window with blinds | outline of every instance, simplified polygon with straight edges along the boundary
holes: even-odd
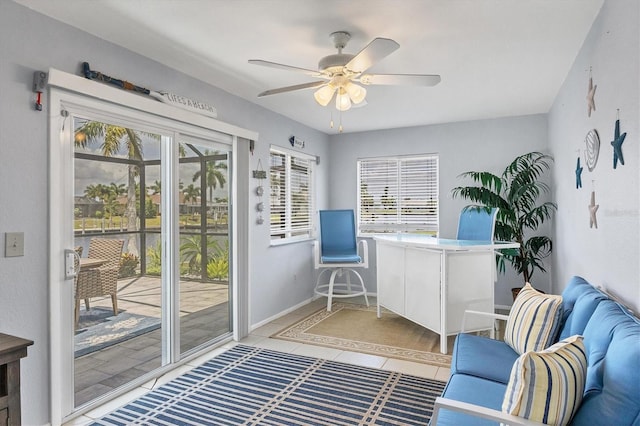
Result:
[[[278,147],[271,147],[270,154],[270,234],[272,240],[290,240],[302,239],[311,237],[313,226],[313,203],[312,172],[315,161],[313,157]]]
[[[358,210],[357,217],[359,234],[410,232],[437,234],[439,222],[438,217],[438,155],[425,155],[408,157],[393,157],[359,160],[357,164],[358,184]]]

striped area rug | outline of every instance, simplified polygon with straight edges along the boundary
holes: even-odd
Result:
[[[91,425],[426,425],[431,416],[434,400],[443,390],[445,383],[438,381],[392,372],[246,346],[238,345],[189,372],[96,421]]]

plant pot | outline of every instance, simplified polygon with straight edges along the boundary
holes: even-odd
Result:
[[[515,300],[521,289],[522,288],[512,288],[511,290],[513,298],[514,302]]]

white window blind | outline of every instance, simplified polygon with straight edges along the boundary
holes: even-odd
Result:
[[[311,237],[313,226],[313,204],[312,171],[314,161],[313,157],[280,148],[272,147],[270,153],[270,231],[272,240],[302,239]]]
[[[358,161],[358,225],[360,234],[374,233],[421,232],[438,234],[438,158],[435,154],[424,156],[363,159]]]

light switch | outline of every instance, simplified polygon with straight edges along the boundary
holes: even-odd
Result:
[[[14,232],[12,233],[5,233],[5,257],[9,257],[24,256],[24,232]]]

